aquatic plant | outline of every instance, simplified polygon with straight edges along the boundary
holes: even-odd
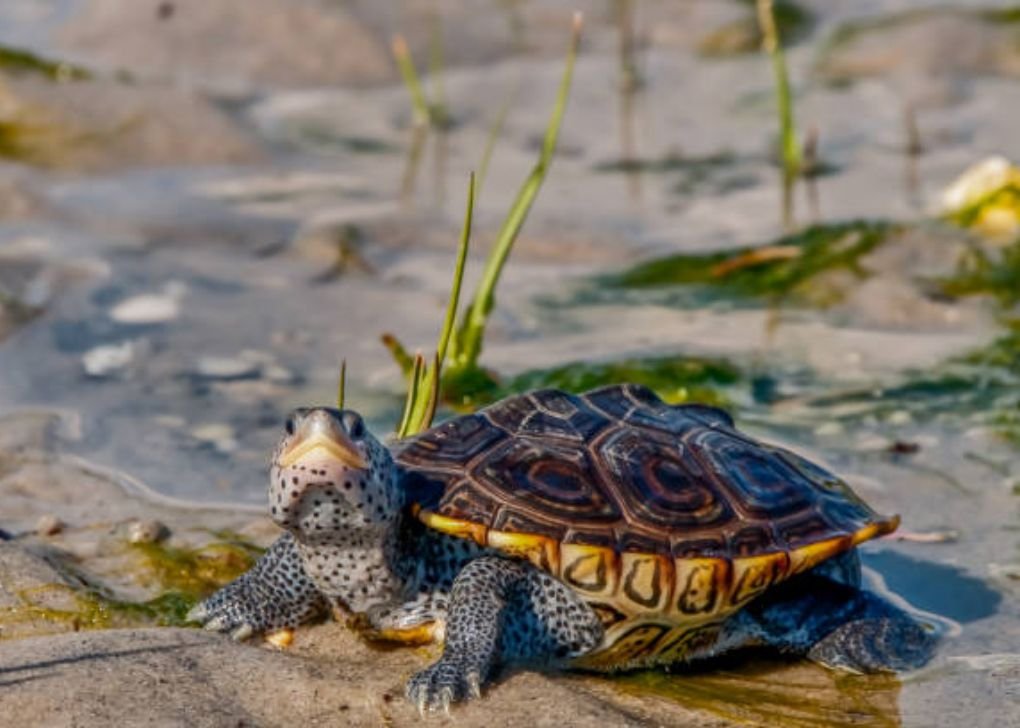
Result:
[[[451,119],[442,97],[442,85],[440,81],[435,87],[436,95],[433,100],[427,99],[405,38],[400,33],[392,38],[391,50],[402,79],[410,97],[415,125],[444,129],[450,125]],[[433,50],[432,71],[437,75],[442,72],[442,52]],[[433,49],[442,47],[433,42]]]
[[[1020,445],[1020,320],[1006,321],[1006,332],[989,344],[958,356],[952,357],[931,369],[906,372],[898,384],[813,397],[808,404],[824,410],[826,419],[856,420],[865,417],[884,417],[894,412],[907,411],[916,419],[928,420],[937,417],[952,421],[986,426],[1010,442]]]
[[[793,223],[793,186],[797,177],[801,172],[801,148],[795,123],[788,73],[783,48],[776,21],[773,0],[756,0],[757,14],[763,37],[763,48],[771,58],[774,77],[775,94],[780,130],[780,158],[782,166],[783,196],[782,212],[784,225],[789,229]]]
[[[91,79],[92,75],[87,69],[64,61],[48,59],[26,50],[7,46],[0,46],[0,71],[18,74],[32,74],[39,75],[54,81],[74,81]]]
[[[461,244],[454,279],[454,285],[436,354],[430,364],[421,356],[411,356],[403,345],[391,334],[383,335],[383,341],[408,380],[409,386],[405,409],[398,432],[402,437],[427,427],[435,411],[427,402],[445,396],[446,390],[469,391],[473,383],[486,381],[489,377],[479,365],[488,318],[495,304],[495,290],[514,244],[551,166],[572,80],[573,70],[579,46],[582,23],[581,16],[578,12],[574,17],[565,68],[537,162],[523,183],[498,233],[485,265],[480,282],[469,304],[458,318],[457,312],[459,293],[463,272],[463,262],[468,243],[474,195],[473,177],[469,189],[467,212],[461,234]]]
[[[1008,245],[996,251],[987,251],[978,247],[971,247],[961,257],[956,271],[951,275],[937,280],[936,283],[942,294],[954,297],[978,295],[990,295],[1003,307],[1011,307],[1020,302],[1020,239]]]
[[[431,362],[426,362],[421,354],[410,357],[402,345],[391,335],[383,335],[383,342],[390,350],[408,380],[408,387],[403,414],[396,430],[397,437],[405,437],[425,430],[431,425],[441,395],[442,379],[442,368],[446,360],[448,348],[453,335],[472,227],[475,192],[475,181],[473,173],[469,179],[465,216],[462,226],[450,295],[436,350]]]
[[[692,300],[699,302],[721,298],[736,298],[824,302],[832,300],[814,295],[811,285],[820,274],[837,269],[845,269],[863,277],[868,274],[859,266],[860,259],[900,231],[902,226],[887,222],[860,220],[849,222],[815,225],[795,234],[785,236],[763,246],[743,248],[716,253],[684,253],[651,260],[619,273],[602,276],[596,280],[597,285],[619,288],[642,288],[683,285],[691,287]]]
[[[756,19],[755,0],[738,0],[739,4],[747,7],[748,12],[746,16],[727,23],[712,31],[699,41],[698,52],[708,57],[722,57],[756,52],[760,50],[764,39],[761,26]],[[773,4],[773,15],[779,35],[789,43],[796,42],[805,36],[814,25],[815,18],[811,12],[791,0],[776,0]]]
[[[508,378],[499,384],[493,398],[530,390],[549,387],[577,393],[612,384],[631,383],[644,385],[656,392],[663,400],[673,404],[692,402],[724,406],[730,403],[724,391],[742,381],[743,377],[739,369],[722,359],[672,355],[637,358],[629,358],[597,363],[575,362],[544,369],[533,369]]]

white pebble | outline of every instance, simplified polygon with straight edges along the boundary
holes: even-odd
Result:
[[[125,368],[133,361],[135,354],[135,346],[133,341],[126,341],[118,344],[101,345],[87,351],[82,357],[82,363],[86,373],[93,377],[105,377]]]
[[[161,323],[175,319],[179,313],[179,305],[177,299],[166,295],[146,294],[133,297],[120,302],[112,308],[109,314],[112,319],[120,323],[135,324],[144,324]]]

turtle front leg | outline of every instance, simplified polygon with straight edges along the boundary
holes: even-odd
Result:
[[[527,563],[495,556],[484,556],[471,561],[460,571],[452,586],[447,616],[444,652],[437,662],[413,676],[407,686],[407,697],[423,712],[441,707],[447,709],[451,703],[479,696],[481,688],[497,666],[509,663],[547,664],[580,656],[597,646],[602,638],[602,625],[594,611],[566,586]]]
[[[295,627],[323,613],[327,606],[325,600],[306,573],[299,552],[292,536],[286,533],[274,543],[250,570],[194,607],[185,618],[189,621],[201,623],[208,630],[230,633],[235,640],[245,639],[253,634]]]

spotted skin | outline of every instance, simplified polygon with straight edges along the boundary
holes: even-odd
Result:
[[[203,622],[210,629],[234,633],[241,637],[254,633],[263,633],[286,628],[294,628],[324,613],[328,604],[322,593],[308,576],[295,537],[286,533],[274,543],[250,570],[203,602],[188,614],[190,620]]]
[[[596,614],[573,590],[527,563],[498,556],[483,556],[470,561],[459,573],[454,581],[447,614],[444,653],[436,663],[415,675],[407,685],[407,697],[421,709],[443,707],[478,695],[481,684],[485,683],[499,664],[523,664],[537,666],[564,664],[594,648],[602,639],[602,626]]]
[[[578,397],[549,391],[508,399],[490,411],[459,418],[391,451],[373,437],[355,412],[327,409],[297,410],[273,456],[269,494],[271,516],[286,532],[250,571],[195,608],[189,616],[209,628],[241,637],[299,624],[330,608],[345,615],[369,637],[403,642],[444,641],[442,658],[410,679],[406,694],[421,709],[437,709],[475,696],[503,665],[574,666],[606,670],[699,659],[748,645],[770,645],[839,669],[870,671],[916,667],[930,656],[936,638],[905,613],[860,588],[860,567],[853,545],[895,527],[895,519],[881,520],[837,479],[789,452],[763,446],[735,431],[727,415],[707,407],[669,408],[645,390],[624,385]],[[658,508],[672,511],[676,519],[665,537]],[[727,472],[723,452],[731,452],[735,465]]]

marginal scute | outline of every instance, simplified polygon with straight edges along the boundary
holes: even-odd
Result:
[[[614,591],[616,574],[614,553],[610,549],[574,544],[560,544],[561,579],[577,589],[597,594]]]
[[[789,567],[790,557],[785,553],[780,552],[765,555],[733,559],[733,590],[730,596],[730,602],[732,606],[741,606],[765,591],[768,587],[784,578]]]
[[[662,608],[669,592],[669,582],[673,579],[669,563],[662,557],[633,553],[624,553],[621,557],[621,569],[622,591],[626,598],[648,611],[655,611]]]
[[[684,615],[710,615],[719,608],[729,584],[729,562],[721,559],[676,559],[675,564],[677,597],[676,602],[676,609]]]

